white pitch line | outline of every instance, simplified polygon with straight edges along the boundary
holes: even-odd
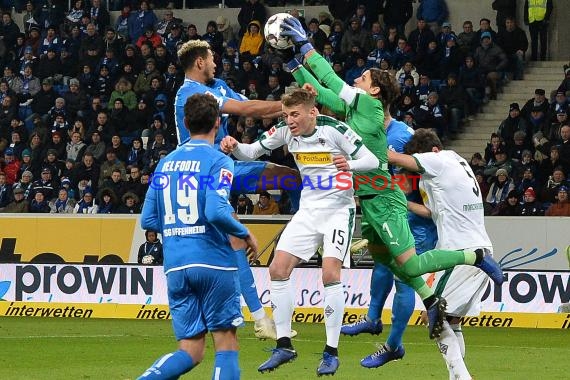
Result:
[[[126,337],[157,338],[175,338],[171,335],[152,335],[130,334],[96,334],[94,335],[40,335],[18,336],[0,336],[0,340],[33,339],[79,339],[102,338],[122,338]],[[469,344],[469,347],[475,347],[497,349],[502,349],[506,348],[515,349],[527,349],[549,351],[553,349],[552,347],[547,347],[543,346],[539,347],[519,346],[480,345]],[[350,344],[369,344],[372,346],[380,344],[382,343],[379,341],[352,341],[349,339],[342,342],[343,345]],[[406,346],[432,346],[436,343],[424,342],[410,342],[406,342]],[[321,343],[321,340],[317,340],[293,338],[293,342]],[[244,341],[259,341],[259,339],[255,337],[243,337],[243,336],[238,339]],[[271,340],[265,340],[267,344],[272,345]]]

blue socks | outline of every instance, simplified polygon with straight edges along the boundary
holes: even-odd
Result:
[[[178,350],[178,351],[164,355],[152,364],[152,366],[143,373],[137,380],[152,380],[171,379],[176,379],[183,374],[191,370],[194,366],[194,362],[191,356],[183,350]]]
[[[374,321],[380,319],[382,310],[384,307],[385,302],[392,288],[394,281],[394,276],[390,269],[383,265],[375,261],[371,277],[371,290],[370,292],[371,298],[367,316],[370,320]]]
[[[395,282],[396,286],[396,292],[394,298],[392,310],[392,324],[389,336],[386,343],[393,350],[402,345],[403,334],[407,326],[407,324],[414,310],[415,302],[415,293],[412,288],[400,281],[396,280]]]
[[[238,271],[239,282],[241,290],[240,291],[251,313],[252,313],[262,308],[262,305],[259,299],[254,279],[246,254],[245,249],[235,250],[235,254],[237,255]]]
[[[193,359],[185,351],[180,350],[165,355],[160,358],[137,379],[140,380],[154,380],[177,379],[183,374],[191,370],[194,365]],[[239,380],[240,374],[237,351],[221,351],[216,352],[215,359],[214,371],[212,375],[212,380]]]
[[[212,380],[240,380],[240,372],[238,360],[238,351],[217,351],[215,357],[214,371],[212,376]]]

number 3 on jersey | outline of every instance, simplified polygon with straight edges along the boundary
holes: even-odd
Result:
[[[176,211],[173,210],[173,201],[171,193],[171,184],[173,181],[169,181],[167,185],[162,189],[165,215],[164,216],[164,224],[167,225],[176,223],[176,216],[182,224],[190,225],[195,224],[199,217],[198,212],[198,182],[196,178],[192,176],[186,180],[192,185],[190,187],[186,181],[174,181],[176,185],[177,187],[175,194],[175,203]]]

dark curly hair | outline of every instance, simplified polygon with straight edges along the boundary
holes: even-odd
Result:
[[[395,78],[387,71],[381,70],[377,68],[370,68],[370,74],[372,85],[380,88],[380,91],[377,97],[382,103],[385,109],[391,105],[398,97],[400,93],[400,87]]]
[[[443,146],[439,138],[436,133],[429,129],[419,128],[421,129],[416,130],[413,136],[408,142],[405,147],[405,153],[408,154],[420,153],[431,152],[434,147],[436,147],[440,150],[442,150]]]

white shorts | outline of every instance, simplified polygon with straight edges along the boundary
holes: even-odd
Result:
[[[482,297],[489,283],[489,277],[477,267],[465,265],[459,265],[445,271],[436,272],[433,286],[435,294],[443,296],[447,302],[447,309],[446,313],[451,316],[459,317],[468,316],[476,316],[480,314],[482,306]],[[491,248],[485,247],[488,253],[492,256]]]
[[[355,208],[343,208],[339,209],[299,209],[287,225],[282,234],[275,249],[287,252],[300,259],[306,262],[314,255],[319,247],[323,247],[323,257],[333,257],[339,259],[347,269],[350,267],[350,254],[349,250],[355,225]]]

